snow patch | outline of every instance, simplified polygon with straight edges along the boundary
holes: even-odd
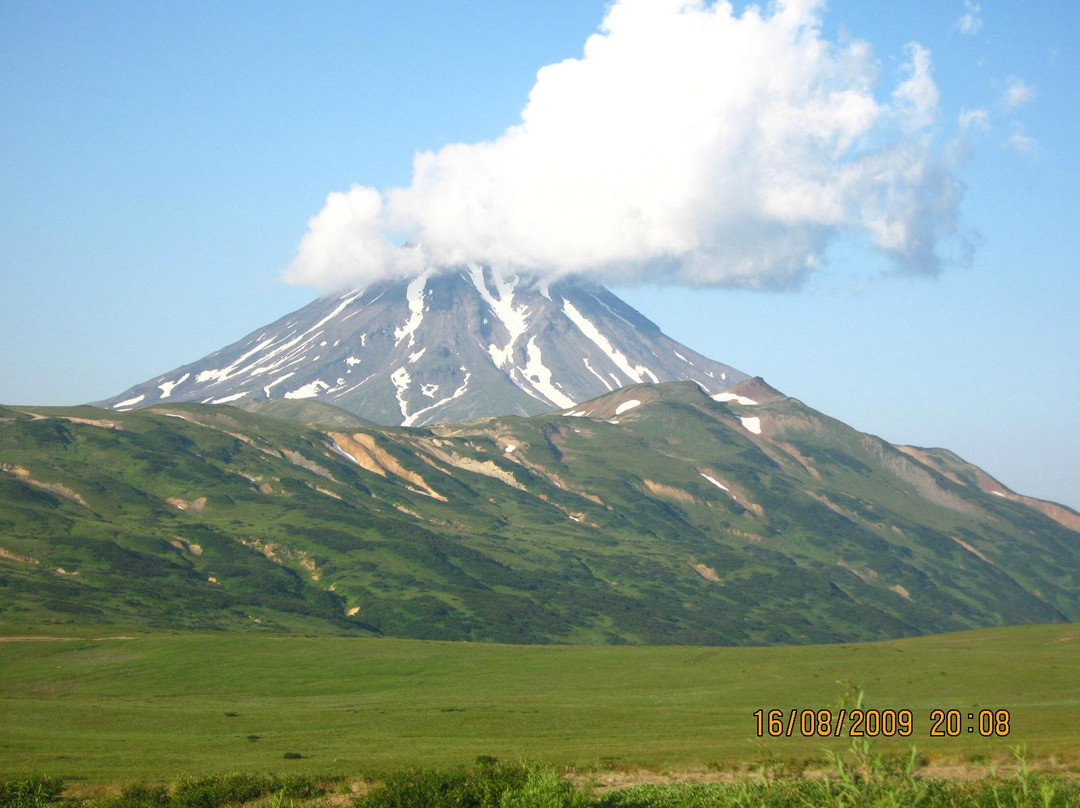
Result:
[[[528,307],[522,306],[517,308],[513,307],[513,294],[518,280],[516,276],[509,281],[504,281],[498,273],[491,274],[499,297],[495,297],[485,284],[482,268],[477,264],[469,264],[469,279],[483,299],[503,324],[508,333],[508,341],[501,349],[494,345],[488,345],[488,352],[495,366],[502,369],[513,360],[513,350],[517,340],[527,330],[527,321]]]
[[[1005,497],[1006,496],[1003,492],[997,491],[991,491],[990,493],[997,496],[1001,497]]]
[[[395,396],[398,402],[401,413],[404,420],[402,425],[405,425],[409,418],[407,403],[404,398],[404,395],[408,390],[411,378],[404,365],[391,373],[390,379],[395,388]]]
[[[758,402],[747,397],[728,392],[723,392],[712,396],[713,400],[720,402],[727,402],[734,401],[739,404],[746,405],[757,405]]]
[[[333,450],[353,463],[359,466],[360,464],[358,460],[340,448],[336,441],[330,438],[331,447]]]
[[[439,384],[429,383],[421,384],[421,391],[423,395],[430,398],[434,397],[440,386]]]
[[[237,400],[247,395],[247,391],[246,391],[216,399],[211,402],[213,404],[222,404]]]
[[[330,386],[326,383],[320,380],[315,380],[297,389],[284,394],[284,398],[289,399],[302,399],[316,397],[322,391],[329,390]]]
[[[263,387],[264,392],[269,399],[271,388],[294,375],[294,372],[290,372],[276,379],[269,384]]]
[[[677,351],[673,351],[674,355],[681,360],[693,366],[693,363],[680,353]]]
[[[618,405],[615,411],[615,415],[620,415],[640,405],[640,401],[636,399],[630,399]]]
[[[162,391],[160,398],[164,399],[170,397],[172,390],[176,387],[184,382],[190,377],[190,373],[185,373],[180,379],[174,382],[165,382],[157,387]]]
[[[702,472],[700,475],[712,484],[726,492],[730,493],[730,490],[726,486],[716,479],[709,475]]]
[[[114,409],[119,409],[123,407],[132,407],[145,399],[145,395],[139,395],[137,397],[120,402],[114,405]]]
[[[523,370],[523,374],[529,383],[552,404],[559,407],[572,407],[577,403],[554,386],[551,381],[552,371],[543,364],[541,350],[536,344],[534,335],[527,343],[527,364]]]
[[[416,352],[410,354],[409,356],[408,363],[410,364],[414,363],[420,359],[426,351],[426,347]]]
[[[504,452],[507,453],[512,453],[516,450],[517,446],[513,444],[509,444],[505,447]]]
[[[396,348],[407,336],[409,340],[408,348],[415,347],[415,332],[423,320],[424,308],[424,291],[429,273],[424,273],[407,285],[406,294],[410,315],[409,320],[400,328],[394,330]]]
[[[653,372],[644,366],[636,365],[632,366],[626,356],[612,346],[610,342],[597,328],[593,323],[582,315],[570,301],[563,299],[563,311],[579,330],[602,350],[620,370],[637,383],[644,383],[646,375],[654,384],[660,381]]]
[[[361,363],[361,358],[352,356],[349,356],[344,360],[349,367],[352,367]]]
[[[761,434],[760,417],[748,417],[738,416],[739,419],[743,426],[749,431],[755,434]]]
[[[465,371],[465,377],[461,386],[457,388],[451,396],[446,397],[427,407],[420,410],[413,414],[406,417],[401,426],[413,426],[421,416],[460,397],[465,394],[471,376],[471,372]]]

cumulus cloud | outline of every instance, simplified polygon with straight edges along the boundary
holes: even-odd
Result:
[[[839,233],[859,233],[906,271],[931,274],[939,270],[938,244],[954,234],[960,187],[946,164],[932,151],[930,129],[938,114],[938,91],[931,74],[931,54],[913,42],[890,91],[878,91],[880,69],[868,43],[853,38],[833,43],[821,34],[821,0],[781,0],[765,11],[750,5],[739,15],[723,0],[615,0],[581,56],[541,68],[519,121],[494,140],[417,153],[410,186],[379,190],[361,185],[331,196],[312,221],[286,278],[328,290],[470,261],[550,276],[582,273],[606,281],[766,287],[793,285],[823,264],[826,247]]]
[[[981,5],[970,0],[964,0],[964,13],[957,21],[954,26],[960,33],[969,36],[974,36],[983,27],[983,22],[980,16],[981,12]]]
[[[1013,76],[1008,78],[1006,82],[1006,87],[1000,99],[1000,104],[1005,111],[1010,112],[1032,101],[1036,94],[1033,88],[1017,77]]]

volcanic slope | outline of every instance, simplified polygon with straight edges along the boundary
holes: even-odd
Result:
[[[694,383],[632,386],[557,413],[412,429],[359,426],[325,406],[316,409],[324,426],[304,425],[228,407],[182,404],[119,412],[91,408],[0,408],[0,624],[5,630],[70,622],[135,626],[369,633],[401,637],[529,642],[732,644],[802,643],[885,638],[984,626],[1080,619],[1080,534],[1065,525],[1078,514],[1062,506],[1036,508],[1000,485],[987,491],[972,468],[946,452],[891,446],[751,380],[712,397]]]
[[[386,282],[338,296],[324,297],[210,356],[135,386],[101,404],[117,411],[180,400],[250,407],[271,399],[314,400],[329,403],[381,424],[415,426],[495,415],[531,415],[569,406],[634,383],[695,380],[713,394],[747,378],[746,374],[702,356],[664,335],[657,326],[602,287],[565,280],[549,285],[515,277],[506,279],[488,269],[475,265],[405,281]]]

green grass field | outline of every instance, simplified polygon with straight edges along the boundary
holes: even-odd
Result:
[[[663,769],[727,766],[773,758],[799,761],[823,758],[825,746],[846,747],[847,739],[756,738],[753,712],[760,708],[820,708],[838,705],[844,681],[864,687],[869,707],[912,709],[915,720],[914,736],[880,743],[885,752],[917,746],[934,757],[968,761],[1007,757],[1012,747],[1025,743],[1032,759],[1080,760],[1080,625],[1055,625],[988,630],[871,644],[762,648],[512,646],[371,639],[223,634],[164,634],[111,639],[0,643],[0,777],[33,771],[91,783],[167,780],[179,774],[242,771],[373,772],[415,765],[450,765],[488,754],[502,759],[521,757],[580,767],[638,766]],[[929,714],[935,708],[1010,710],[1010,737],[986,739],[965,731],[959,738],[931,738]]]

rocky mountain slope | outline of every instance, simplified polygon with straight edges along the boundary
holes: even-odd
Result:
[[[1073,510],[1022,498],[944,450],[897,447],[846,426],[753,379],[710,396],[693,382],[627,387],[546,415],[492,418],[421,428],[378,427],[313,400],[270,402],[308,425],[224,406],[170,403],[125,412],[94,409],[0,409],[0,627],[75,622],[135,626],[355,632],[407,637],[506,641],[731,644],[803,643],[895,637],[971,627],[1080,620],[1080,539]]]
[[[118,411],[161,403],[187,401],[248,407],[272,400],[314,400],[329,403],[384,425],[420,426],[494,415],[531,415],[573,405],[630,384],[693,380],[715,394],[747,378],[746,374],[705,357],[665,336],[655,325],[602,287],[567,281],[547,285],[516,277],[505,279],[476,265],[406,281],[386,282],[338,296],[322,298],[210,356],[133,387],[101,404]]]

